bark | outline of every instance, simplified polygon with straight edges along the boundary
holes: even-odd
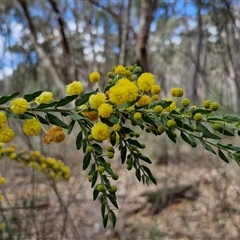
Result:
[[[136,48],[135,48],[137,64],[142,67],[143,72],[145,72],[149,71],[149,67],[147,53],[147,45],[149,37],[150,27],[150,25],[153,19],[154,13],[155,10],[157,5],[157,1],[155,0],[142,0],[141,2],[141,6],[139,22],[139,31],[136,38]]]
[[[27,20],[29,26],[30,34],[30,40],[35,49],[39,56],[40,60],[41,60],[43,65],[50,74],[55,85],[59,90],[62,96],[63,95],[65,94],[65,86],[61,80],[61,79],[57,71],[47,53],[41,45],[37,42],[37,38],[35,28],[33,24],[28,10],[26,1],[22,0],[18,0],[23,10]]]
[[[194,65],[191,72],[191,76],[190,81],[191,79],[190,90],[190,98],[194,104],[197,100],[197,80],[198,74],[200,67],[200,55],[202,47],[202,40],[203,36],[202,27],[201,6],[201,1],[198,1],[197,4],[198,9],[197,10],[197,14],[198,24],[197,31],[198,31],[197,35],[197,39],[195,52],[194,57]]]
[[[74,57],[68,40],[65,33],[65,29],[66,25],[60,14],[60,13],[57,2],[53,1],[54,0],[49,0],[49,2],[51,5],[54,11],[57,15],[58,22],[61,35],[62,39],[63,50],[64,56],[64,61],[66,56],[66,66],[64,70],[68,73],[68,78],[71,78],[68,80],[73,80],[77,78],[78,77],[74,74],[76,73]]]
[[[125,9],[125,16],[123,22],[122,32],[121,39],[120,53],[119,58],[119,64],[124,65],[126,65],[127,51],[127,43],[129,35],[129,25],[128,25],[130,17],[131,1],[128,1],[127,5]]]

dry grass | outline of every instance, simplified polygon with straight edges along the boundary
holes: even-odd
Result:
[[[158,182],[157,186],[144,186],[136,180],[134,172],[129,172],[118,161],[117,157],[112,160],[114,168],[120,177],[116,184],[118,188],[118,198],[120,209],[116,211],[118,221],[115,230],[110,227],[103,230],[99,201],[92,202],[92,190],[86,178],[88,172],[82,172],[81,163],[82,156],[80,152],[75,150],[73,144],[64,144],[57,147],[45,149],[54,155],[61,157],[73,168],[73,175],[69,182],[53,182],[41,174],[28,168],[23,169],[6,159],[0,162],[0,172],[7,178],[7,183],[3,189],[5,200],[0,207],[0,217],[6,224],[5,230],[1,232],[1,239],[21,239],[25,240],[32,239],[94,239],[98,240],[107,239],[119,239],[124,240],[137,239],[141,240],[154,239],[240,239],[240,212],[238,205],[240,198],[239,177],[239,168],[233,162],[229,165],[222,164],[220,160],[199,148],[194,150],[179,143],[173,149],[170,143],[165,140],[157,143],[155,139],[151,140],[144,136],[145,141],[149,142],[149,146],[146,150],[154,162],[151,168]],[[155,215],[152,211],[152,206],[159,202],[152,202],[143,194],[150,190],[160,192],[169,188],[181,186],[195,184],[199,194],[194,201],[183,197],[163,208]],[[168,165],[158,165],[163,160],[168,160]],[[165,149],[160,151],[157,149]]]

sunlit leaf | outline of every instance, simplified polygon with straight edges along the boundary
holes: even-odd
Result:
[[[63,128],[68,129],[68,125],[66,124],[57,117],[56,116],[49,113],[47,113],[47,119],[50,123]]]
[[[35,98],[39,96],[42,92],[43,91],[37,91],[35,92],[30,94],[26,94],[22,97],[26,100],[28,101],[26,102],[30,102],[34,100],[35,100]]]
[[[9,95],[6,95],[0,96],[0,105],[3,104],[4,104],[17,96],[18,96],[20,92],[18,91],[19,92],[15,92]]]
[[[71,96],[67,96],[61,99],[57,102],[56,107],[64,106],[71,102],[79,96],[80,95],[69,95]]]

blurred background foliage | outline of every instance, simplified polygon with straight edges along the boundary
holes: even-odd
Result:
[[[204,98],[208,98],[219,101],[226,108],[239,112],[240,76],[240,45],[239,41],[240,27],[239,1],[214,1],[210,0],[182,1],[146,1],[142,0],[124,1],[93,0],[75,1],[34,1],[13,0],[0,2],[0,53],[1,93],[14,91],[19,89],[24,92],[42,88],[51,90],[62,96],[65,85],[73,80],[78,79],[85,82],[86,92],[90,87],[88,83],[88,75],[91,71],[98,70],[103,76],[103,83],[107,81],[106,73],[111,70],[112,65],[122,64],[126,65],[139,64],[146,71],[152,72],[164,90],[164,95],[168,95],[169,89],[176,85],[186,89],[186,96],[196,103],[201,102]]]

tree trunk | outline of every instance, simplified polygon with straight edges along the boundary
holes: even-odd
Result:
[[[193,58],[194,60],[194,64],[191,72],[191,76],[190,81],[191,79],[190,88],[190,98],[193,103],[195,103],[197,100],[197,78],[200,66],[200,56],[202,45],[202,41],[203,35],[202,30],[202,26],[201,7],[201,0],[199,1],[197,1],[197,14],[198,24],[197,31],[198,31],[197,35],[197,39],[195,53]]]
[[[43,65],[50,74],[54,83],[60,92],[64,97],[65,93],[65,83],[64,85],[57,71],[52,62],[48,56],[47,52],[44,49],[39,43],[38,45],[37,38],[35,28],[31,20],[31,18],[28,10],[26,1],[22,0],[18,0],[23,10],[27,20],[29,26],[30,32],[30,40],[32,43],[41,60]]]
[[[119,64],[124,65],[126,65],[127,47],[127,43],[129,34],[129,25],[128,25],[130,17],[130,13],[131,5],[132,1],[129,0],[125,9],[125,16],[123,20],[121,42],[120,51],[119,60]]]
[[[157,0],[142,0],[141,2],[141,6],[139,22],[139,29],[138,34],[136,40],[136,48],[135,48],[137,64],[141,67],[142,67],[143,72],[145,72],[149,71],[149,68],[147,54],[147,44],[149,36],[150,29],[150,25],[152,21],[155,9],[156,9],[157,4]]]

